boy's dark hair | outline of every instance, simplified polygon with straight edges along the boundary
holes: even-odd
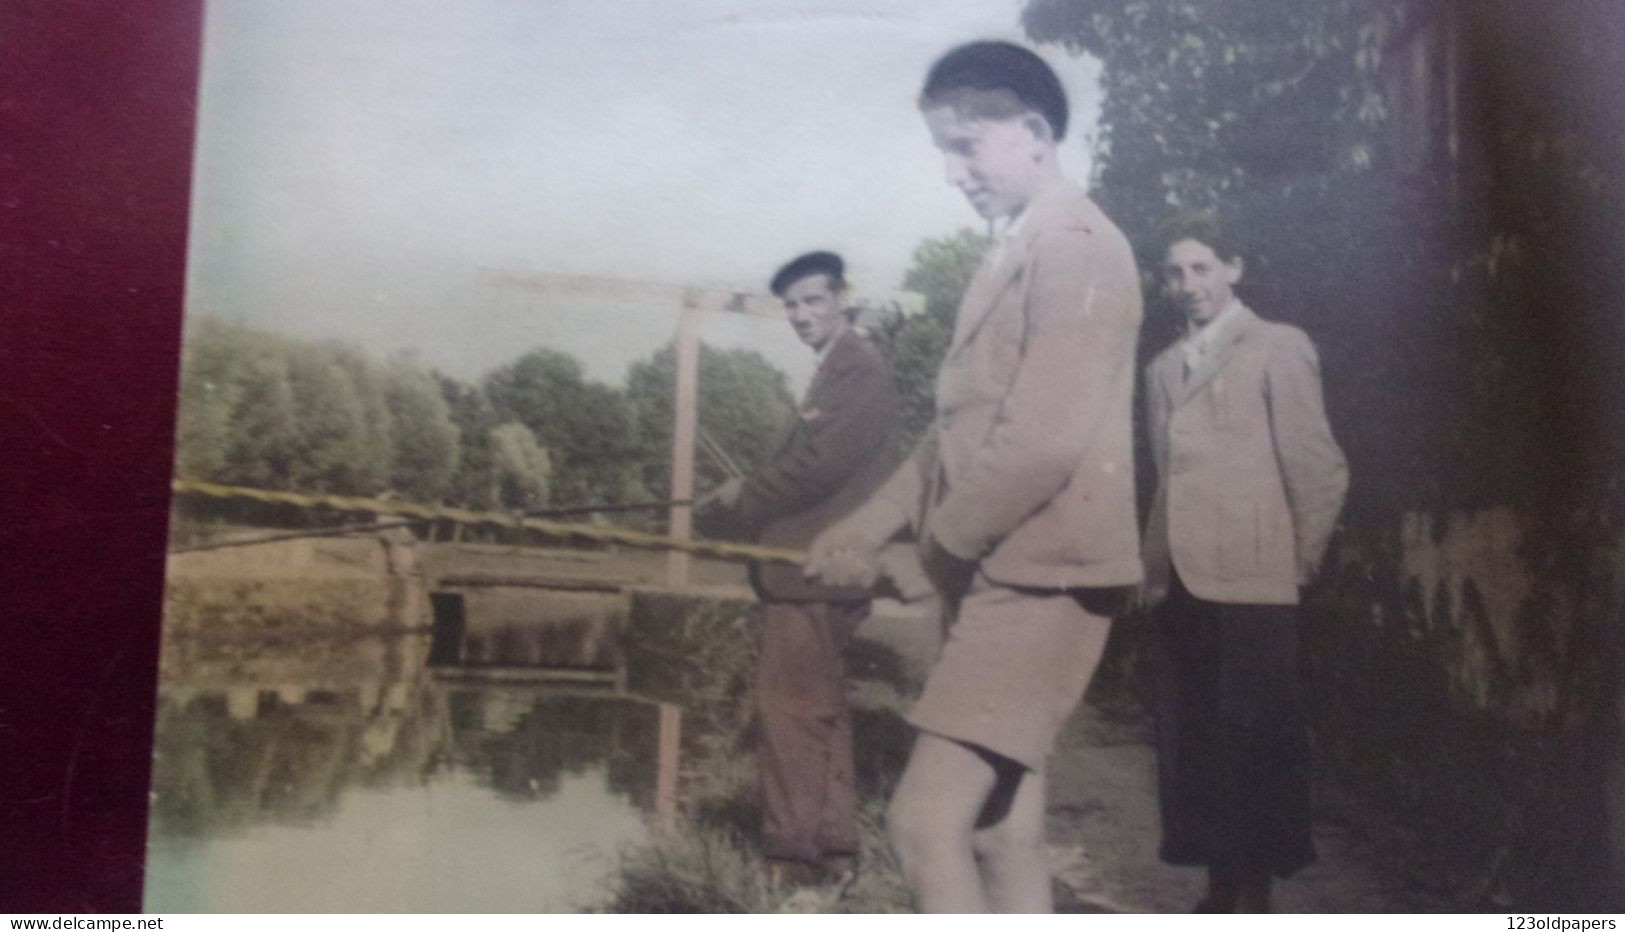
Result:
[[[1225,219],[1217,209],[1187,211],[1173,215],[1157,227],[1155,243],[1159,263],[1172,246],[1182,241],[1191,240],[1207,245],[1220,260],[1229,263],[1242,256],[1244,245],[1230,229]]]
[[[801,255],[787,263],[776,272],[770,281],[770,290],[775,296],[782,297],[784,292],[797,281],[814,274],[825,274],[831,289],[840,290],[846,287],[844,276],[844,262],[838,254],[826,251],[815,251]]]
[[[1048,122],[1055,142],[1063,138],[1068,125],[1069,107],[1065,91],[1053,70],[1035,52],[1014,43],[999,41],[979,41],[957,47],[940,58],[930,69],[920,97],[920,106],[953,106],[969,92],[1005,92],[1023,107],[1039,114]]]

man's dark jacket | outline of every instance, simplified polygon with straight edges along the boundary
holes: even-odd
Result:
[[[744,480],[739,498],[725,519],[740,536],[753,537],[763,545],[804,550],[820,532],[858,507],[885,481],[900,460],[895,439],[899,409],[890,369],[881,355],[859,331],[849,328],[835,340],[815,374],[793,423],[786,429],[767,463]],[[858,601],[871,596],[866,589],[813,584],[805,579],[799,566],[780,563],[754,563],[750,578],[759,596],[766,601],[809,602]],[[698,514],[702,531],[711,523]]]

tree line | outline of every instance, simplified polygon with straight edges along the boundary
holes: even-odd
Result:
[[[286,336],[207,316],[192,321],[184,346],[175,474],[182,478],[278,490],[385,497],[483,510],[663,499],[668,486],[672,408],[672,349],[665,348],[631,365],[622,387],[593,381],[575,357],[553,349],[537,348],[473,381],[454,378],[406,353],[380,361],[349,345]],[[756,352],[704,347],[700,358],[699,403],[702,429],[742,469],[755,465],[792,408],[786,377]],[[726,477],[715,461],[697,463],[702,486]]]

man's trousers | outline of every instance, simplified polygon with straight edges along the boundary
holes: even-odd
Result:
[[[797,603],[769,602],[764,605],[764,621],[753,693],[760,724],[759,753],[763,802],[763,853],[770,857],[813,863],[826,856],[856,854],[858,847],[853,738],[846,698],[843,652],[857,626],[868,614],[868,603]]]
[[[1170,596],[1161,608],[1158,706],[1159,784],[1163,826],[1161,859],[1173,864],[1198,865],[1286,877],[1316,859],[1311,834],[1310,747],[1298,662],[1297,610],[1295,606],[1226,604],[1203,601],[1188,592],[1176,575]]]

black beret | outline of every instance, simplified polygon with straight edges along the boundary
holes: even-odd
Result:
[[[844,263],[840,256],[832,252],[824,251],[815,251],[797,257],[779,269],[771,279],[770,290],[775,296],[782,296],[784,291],[792,284],[810,275],[822,273],[828,276],[832,285],[839,287],[844,283]]]
[[[928,102],[955,90],[972,89],[989,91],[1004,90],[1011,92],[1022,104],[1043,116],[1048,121],[1057,141],[1064,137],[1068,122],[1069,107],[1064,89],[1054,71],[1033,51],[1013,43],[1001,41],[980,41],[957,47],[940,58],[930,69],[921,97]]]

